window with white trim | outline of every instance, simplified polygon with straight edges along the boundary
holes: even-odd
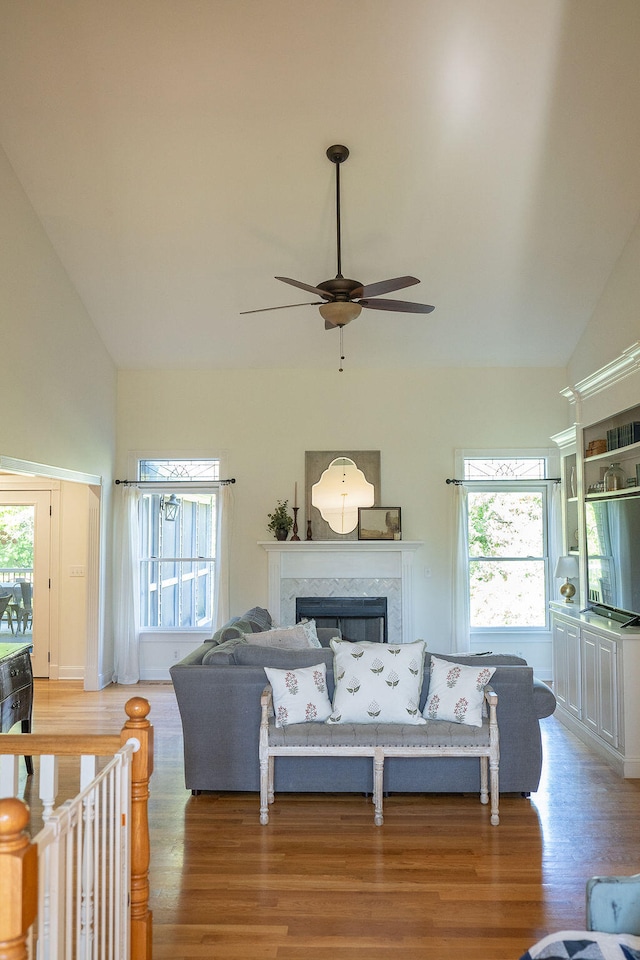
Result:
[[[138,479],[141,483],[141,498],[139,516],[140,531],[141,573],[140,623],[142,628],[202,629],[211,627],[215,601],[217,524],[219,460],[154,459],[138,461]]]
[[[472,632],[521,629],[546,629],[548,624],[549,574],[549,512],[546,457],[470,457],[464,459],[464,482],[468,492],[468,551],[470,626]]]

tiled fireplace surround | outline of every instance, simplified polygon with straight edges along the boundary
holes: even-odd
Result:
[[[295,601],[297,597],[387,597],[388,640],[391,644],[414,641],[412,593],[412,568],[416,550],[423,545],[421,541],[351,541],[268,541],[260,544],[268,553],[269,569],[268,573],[269,609],[275,623],[291,624],[295,623]]]

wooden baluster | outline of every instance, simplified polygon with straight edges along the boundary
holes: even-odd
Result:
[[[153,727],[147,718],[150,710],[148,700],[135,696],[126,703],[125,708],[128,718],[121,732],[121,738],[123,745],[131,736],[140,741],[140,749],[133,755],[131,793],[131,817],[130,832],[131,854],[131,960],[152,960],[152,915],[149,909],[149,874],[150,851],[148,813],[149,781],[153,768]]]
[[[27,934],[36,917],[37,906],[38,862],[37,847],[31,843],[26,828],[29,822],[29,809],[23,802],[15,798],[0,799],[0,886],[2,893],[0,900],[0,960],[27,960]]]

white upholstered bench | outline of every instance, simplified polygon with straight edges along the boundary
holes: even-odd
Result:
[[[267,684],[261,696],[261,717],[259,742],[260,786],[260,822],[267,825],[269,818],[269,806],[274,800],[274,765],[276,756],[341,756],[348,757],[367,756],[373,758],[373,787],[374,821],[377,826],[383,824],[383,781],[384,761],[386,757],[478,757],[480,762],[480,800],[485,805],[491,796],[491,825],[499,824],[499,733],[497,719],[497,693],[488,685],[485,689],[485,700],[488,707],[488,716],[483,718],[482,727],[477,727],[440,720],[429,720],[423,725],[346,723],[342,724],[304,723],[276,727],[271,686]]]

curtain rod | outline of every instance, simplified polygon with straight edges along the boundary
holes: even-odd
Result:
[[[562,478],[554,478],[531,479],[523,478],[503,478],[469,479],[463,480],[459,479],[447,478],[445,482],[448,484],[461,485],[467,483],[495,483],[499,482],[510,483],[526,483],[547,482],[560,483]]]
[[[235,478],[221,480],[209,481],[196,480],[192,481],[179,481],[174,478],[167,478],[163,480],[151,481],[129,480],[121,480],[117,479],[113,482],[117,485],[132,485],[141,486],[146,485],[163,486],[174,483],[196,483],[201,485],[206,484],[217,484],[221,485],[236,484]]]

